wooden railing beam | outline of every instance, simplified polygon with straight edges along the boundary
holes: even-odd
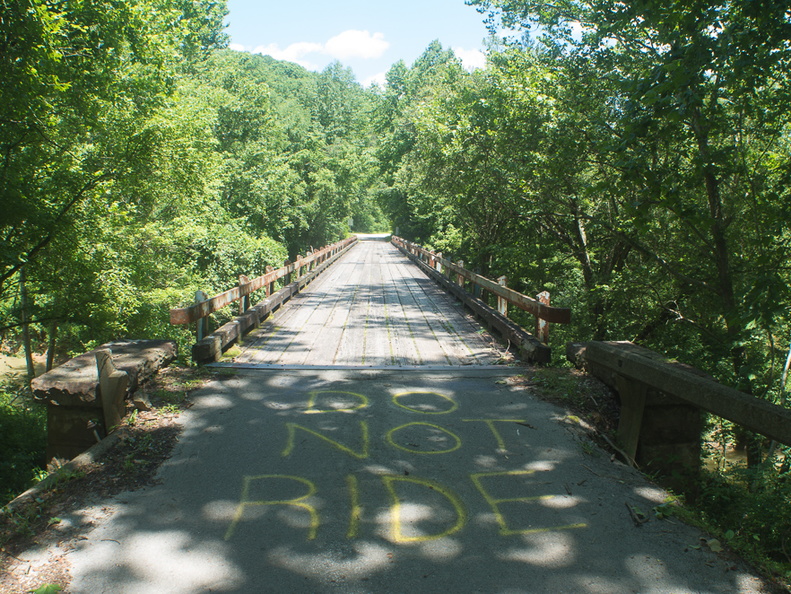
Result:
[[[523,310],[548,322],[559,323],[571,323],[571,310],[567,308],[560,308],[548,306],[538,301],[509,288],[501,286],[496,282],[473,272],[449,260],[442,257],[438,254],[432,255],[447,274],[453,273],[457,275],[457,281],[461,284],[464,279],[499,297],[504,299]],[[392,241],[422,259],[426,259],[431,252],[413,243],[393,235]]]
[[[298,271],[300,267],[308,265],[331,252],[335,252],[348,246],[356,241],[356,237],[352,237],[321,249],[303,258],[298,256],[297,263],[287,263],[279,269],[269,271],[265,274],[201,302],[191,306],[182,308],[175,308],[170,310],[170,323],[174,325],[189,324],[206,317],[228,305],[245,297],[260,289],[270,286],[270,292],[272,283],[282,278],[287,277]]]

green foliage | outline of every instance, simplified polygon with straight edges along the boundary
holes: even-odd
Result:
[[[44,405],[29,402],[25,396],[0,390],[0,451],[4,452],[0,460],[0,502],[4,503],[12,499],[31,486],[33,477],[31,469],[45,466],[46,428],[46,411]]]
[[[0,35],[11,40],[0,51],[0,73],[15,85],[3,86],[0,121],[4,165],[0,170],[0,193],[8,207],[0,216],[0,333],[15,338],[23,316],[34,321],[30,327],[36,343],[55,339],[59,352],[75,352],[123,336],[175,337],[186,348],[191,330],[168,325],[168,309],[189,303],[197,289],[213,294],[233,286],[241,273],[253,277],[295,255],[345,237],[351,221],[362,231],[386,227],[373,190],[377,171],[369,114],[378,98],[355,83],[350,72],[336,63],[319,75],[266,57],[222,50],[224,3],[174,0],[134,0],[116,11],[101,11],[91,3],[68,2],[57,6],[37,0],[27,12],[16,2],[0,24]],[[24,313],[19,306],[19,272],[25,267],[30,304]]]
[[[791,560],[788,556],[789,536],[791,532],[791,473],[776,466],[766,464],[756,468],[738,467],[727,473],[705,473],[701,481],[701,491],[695,505],[709,526],[733,548],[740,551],[745,557],[791,580]]]

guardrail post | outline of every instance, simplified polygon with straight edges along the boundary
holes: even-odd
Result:
[[[239,302],[239,314],[241,315],[245,313],[249,309],[250,299],[249,295],[241,295]],[[239,275],[239,287],[241,292],[244,286],[250,283],[249,278],[245,275]]]
[[[435,268],[438,272],[442,273],[442,265],[441,260],[443,256],[442,252],[437,252],[436,257],[437,255],[437,258],[435,262]]]
[[[549,344],[549,322],[536,315],[536,337],[544,344]],[[541,304],[550,307],[550,293],[547,291],[543,291],[537,295],[537,299]]]
[[[463,288],[464,288],[464,276],[458,273],[457,272],[456,278],[457,276],[456,281],[459,286]],[[456,263],[460,268],[464,268],[464,261],[459,259]]]
[[[497,308],[500,314],[507,318],[508,312],[508,301],[500,296],[497,296]],[[507,287],[507,276],[502,276],[498,278],[498,284],[503,287]]]
[[[196,325],[197,323],[196,333],[197,337],[197,341],[200,342],[208,332],[208,317],[204,317],[197,320]],[[195,303],[200,303],[208,300],[208,296],[205,292],[201,291],[196,291],[194,299]]]

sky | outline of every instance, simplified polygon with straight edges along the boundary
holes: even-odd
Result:
[[[367,86],[375,82],[384,83],[384,76],[391,66],[401,59],[410,66],[434,39],[438,39],[444,47],[452,49],[468,69],[485,66],[485,59],[482,50],[488,33],[481,14],[460,0],[228,0],[227,32],[230,37],[230,47],[236,50],[269,55],[277,59],[295,62],[311,70],[320,71],[335,59],[352,69],[360,83]]]

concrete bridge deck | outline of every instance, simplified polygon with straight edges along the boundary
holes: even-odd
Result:
[[[500,359],[493,340],[474,319],[464,312],[462,306],[440,288],[390,244],[384,241],[363,240],[339,261],[290,301],[259,329],[246,337],[244,352],[234,360],[239,364],[286,366],[447,366],[492,365]]]

